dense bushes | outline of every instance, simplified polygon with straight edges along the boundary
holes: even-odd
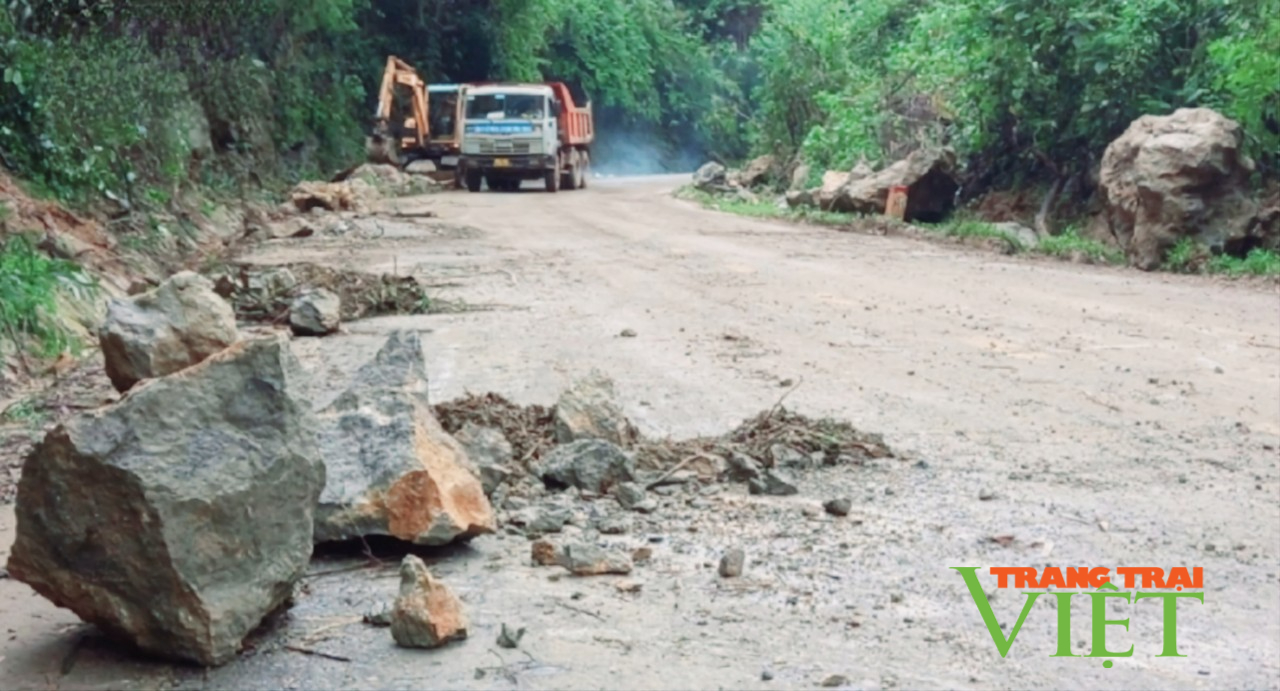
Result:
[[[1274,174],[1280,159],[1280,0],[732,0],[8,0],[0,11],[0,147],[4,163],[63,199],[84,201],[97,195],[168,198],[175,187],[242,180],[250,169],[262,178],[284,179],[336,169],[358,157],[384,58],[390,52],[404,57],[432,81],[555,78],[577,83],[594,99],[602,132],[596,159],[643,169],[711,156],[725,160],[763,152],[804,155],[815,167],[848,168],[860,158],[877,161],[899,157],[922,141],[955,145],[979,188],[1065,177],[1089,168],[1106,144],[1137,115],[1193,105],[1213,106],[1243,123],[1263,172]]]
[[[943,0],[785,0],[775,4],[753,46],[767,78],[757,93],[761,115],[758,148],[788,152],[800,146],[811,161],[831,167],[847,167],[856,157],[894,158],[919,141],[944,141],[955,146],[985,184],[1016,184],[1038,175],[1065,176],[1088,169],[1110,141],[1141,113],[1165,113],[1182,106],[1209,105],[1242,122],[1250,134],[1250,149],[1268,171],[1275,171],[1280,95],[1280,11],[1275,0],[1201,0],[1195,3],[1160,0]]]

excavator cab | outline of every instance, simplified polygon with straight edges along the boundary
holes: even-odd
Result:
[[[395,56],[389,56],[385,68],[375,115],[373,131],[368,143],[367,157],[371,162],[398,165],[403,157],[416,158],[425,155],[429,136],[429,109],[425,83],[419,76],[412,66]],[[393,114],[399,100],[397,87],[403,87],[410,113],[403,121],[403,128],[398,132],[390,132]]]

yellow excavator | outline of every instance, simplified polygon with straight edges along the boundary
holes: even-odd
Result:
[[[367,147],[368,158],[371,162],[399,165],[407,153],[410,157],[415,151],[424,151],[429,137],[428,124],[428,102],[426,96],[426,85],[412,66],[395,56],[388,56],[374,120],[374,128]],[[392,115],[397,104],[397,85],[406,88],[411,115],[393,127]]]
[[[388,57],[380,90],[373,131],[367,145],[368,161],[403,166],[421,159],[431,160],[439,170],[457,169],[463,120],[462,116],[461,84],[427,84],[407,62],[393,55]],[[395,113],[407,109],[410,113],[401,119]]]

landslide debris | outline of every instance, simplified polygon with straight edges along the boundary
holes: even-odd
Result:
[[[313,307],[316,292],[322,290],[337,296],[339,321],[346,322],[388,314],[418,314],[458,312],[466,308],[461,304],[433,297],[419,280],[411,276],[379,275],[306,263],[294,263],[280,266],[262,267],[249,264],[236,264],[212,271],[208,275],[215,283],[217,293],[231,304],[238,319],[248,322],[279,324],[289,323],[294,305]],[[312,324],[315,320],[308,316],[301,320],[305,331],[324,331],[332,325]]]

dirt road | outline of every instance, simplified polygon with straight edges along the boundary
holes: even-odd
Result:
[[[685,178],[596,181],[586,192],[440,195],[426,200],[439,220],[362,222],[379,239],[291,240],[264,246],[254,261],[308,261],[414,274],[440,285],[440,295],[492,308],[463,314],[381,318],[349,324],[344,336],[296,342],[314,371],[321,405],[394,327],[423,331],[436,401],[492,390],[521,403],[551,403],[573,378],[597,367],[615,379],[628,413],[649,436],[719,433],[776,402],[795,382],[786,404],[802,413],[840,417],[884,436],[904,456],[864,468],[830,468],[804,476],[798,498],[752,498],[739,486],[662,497],[663,507],[613,543],[654,547],[654,560],[631,575],[644,586],[638,594],[620,594],[613,578],[557,579],[528,565],[528,541],[505,534],[439,557],[433,569],[462,596],[472,620],[470,639],[434,653],[398,650],[386,632],[353,621],[369,604],[395,594],[393,570],[313,578],[284,626],[238,663],[208,673],[131,660],[95,637],[77,644],[75,621],[9,579],[0,582],[7,640],[0,644],[0,678],[11,688],[641,688],[802,688],[841,673],[854,688],[1279,688],[1280,680],[1280,297],[1269,287],[999,256],[973,250],[715,214],[669,196]],[[1135,652],[1105,669],[1100,658],[1056,658],[1058,617],[1050,597],[1035,604],[1007,658],[1000,657],[955,566],[1203,566],[1206,601],[1178,603],[1179,658],[1161,658],[1161,613],[1156,603],[1110,605],[1108,615],[1132,625],[1107,627],[1107,648]],[[723,581],[713,568],[722,550],[739,544],[749,551],[744,578]],[[1073,611],[1075,654],[1091,649],[1091,607],[1078,595]],[[1024,598],[1010,589],[992,598],[996,616],[1012,630]],[[498,648],[493,641],[501,623],[530,629],[519,651]],[[850,519],[834,519],[817,508],[835,495],[855,500]],[[278,647],[288,642],[347,658],[346,662],[298,654]],[[12,536],[12,508],[0,515],[5,546]]]

